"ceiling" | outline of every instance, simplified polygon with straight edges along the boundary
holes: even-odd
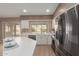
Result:
[[[22,15],[52,15],[55,11],[58,5],[58,3],[0,3],[0,17],[16,17]],[[24,13],[23,10],[26,9],[28,11]],[[49,12],[46,12],[46,9],[49,9]]]

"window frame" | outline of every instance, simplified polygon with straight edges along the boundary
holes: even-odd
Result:
[[[46,31],[45,31],[47,34],[48,30],[48,25],[47,24],[31,24],[31,31],[33,34],[32,29],[32,25],[35,25],[37,27],[39,25],[41,26],[41,29],[40,34],[45,33],[41,30],[43,29],[42,25],[46,25]],[[33,33],[38,33],[36,29],[36,32]]]

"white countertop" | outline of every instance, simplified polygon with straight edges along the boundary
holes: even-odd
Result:
[[[3,55],[6,56],[32,56],[36,45],[36,41],[29,38],[23,37],[16,37],[14,38],[17,43],[18,43],[18,47],[7,50],[5,48],[4,51]],[[7,39],[7,38],[6,37],[6,39]]]

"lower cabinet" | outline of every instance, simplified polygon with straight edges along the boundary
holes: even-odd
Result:
[[[50,35],[36,35],[37,44],[40,45],[51,45],[52,40]]]
[[[41,42],[40,42],[43,46],[43,44],[47,44],[47,35],[41,35]]]
[[[50,35],[48,35],[47,38],[47,42],[50,46],[52,43],[52,39]]]
[[[40,35],[36,35],[36,40],[38,45],[39,44],[40,46],[41,42],[41,36]]]

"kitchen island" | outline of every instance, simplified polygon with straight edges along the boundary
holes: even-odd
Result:
[[[15,40],[16,43],[17,41],[17,46],[13,48],[4,48],[4,50],[3,55],[6,56],[32,56],[36,45],[36,41],[32,39],[25,37],[12,37],[14,38],[10,37],[9,36],[9,40],[10,38]],[[5,38],[6,41],[8,38]]]

